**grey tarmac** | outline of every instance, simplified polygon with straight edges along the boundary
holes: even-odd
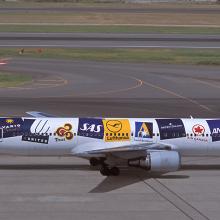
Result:
[[[98,170],[90,168],[86,160],[69,157],[20,157],[0,156],[0,219],[41,219],[45,220],[54,219],[94,219],[99,220],[132,219],[184,219],[219,219],[220,182],[220,157],[183,158],[183,165],[180,171],[159,176],[148,174],[145,170],[129,169],[122,169],[122,175],[118,177],[104,177],[100,175]],[[21,88],[14,88],[0,89],[1,115],[24,115],[24,112],[32,110],[43,111],[60,116],[147,117],[204,117],[219,117],[220,104],[219,95],[220,84],[219,67],[159,64],[155,63],[137,64],[102,62],[68,61],[64,60],[49,60],[14,58],[9,61],[8,65],[0,67],[4,71],[31,73],[36,81]],[[67,83],[61,84],[61,78]]]
[[[58,48],[56,47],[65,48],[196,48],[198,49],[203,48],[220,49],[220,35],[184,34],[148,34],[138,33],[134,34],[130,33],[123,34],[101,33],[10,33],[0,32],[0,47],[4,48],[6,47],[10,48],[11,47],[47,47]]]
[[[53,7],[49,8],[43,7],[44,8],[38,7],[1,7],[0,10],[1,13],[50,13],[55,13],[53,12],[60,13],[58,12],[64,13],[62,12],[71,13],[166,13],[173,14],[171,13],[203,14],[218,14],[220,13],[220,9],[217,4],[216,7],[208,8],[192,8],[188,7],[188,8],[181,7],[177,8],[161,8],[145,7],[147,6],[141,7],[126,7],[128,8],[122,7],[93,7],[78,7],[80,6],[74,7]]]

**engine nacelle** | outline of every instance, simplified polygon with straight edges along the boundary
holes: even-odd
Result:
[[[171,172],[176,171],[180,168],[181,162],[181,158],[178,152],[174,151],[156,151],[154,152],[150,152],[146,158],[141,158],[133,160],[129,160],[128,163],[128,165],[134,167],[138,167],[142,168],[155,172]]]

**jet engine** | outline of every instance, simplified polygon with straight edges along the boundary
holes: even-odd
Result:
[[[179,168],[181,164],[181,158],[178,152],[174,151],[153,151],[148,154],[147,157],[135,159],[132,159],[128,161],[128,165],[132,167],[138,167],[143,168],[150,171],[157,172],[170,172],[177,171]]]

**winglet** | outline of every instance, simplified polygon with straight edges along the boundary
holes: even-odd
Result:
[[[41,112],[33,111],[29,111],[31,112],[25,112],[28,114],[32,116],[37,118],[40,117],[58,117],[50,114],[49,114]]]

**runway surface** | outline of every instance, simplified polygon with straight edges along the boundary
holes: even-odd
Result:
[[[141,7],[129,7],[125,8],[125,7],[94,7],[81,7],[77,6],[79,7],[53,7],[49,8],[43,7],[45,8],[35,7],[4,7],[0,8],[0,12],[3,13],[32,13],[39,12],[41,13],[46,12],[44,13],[52,12],[50,13],[57,12],[62,12],[83,13],[170,13],[174,13],[205,14],[218,14],[220,13],[220,9],[218,6],[211,8],[189,8],[191,7],[186,8],[182,7],[176,8],[165,8]]]
[[[7,65],[2,66],[0,70],[10,71],[15,73],[25,73],[33,76],[33,82],[22,86],[6,88],[0,88],[1,104],[1,114],[10,113],[15,114],[19,114],[27,110],[37,108],[37,110],[47,110],[47,106],[51,110],[59,112],[63,115],[80,113],[86,115],[90,113],[95,114],[114,114],[134,117],[145,116],[145,117],[158,115],[163,116],[183,116],[187,117],[191,114],[196,117],[200,116],[209,117],[219,117],[219,111],[220,107],[219,96],[220,82],[219,67],[158,64],[137,64],[102,62],[70,61],[60,60],[49,60],[16,58],[12,58]],[[56,108],[52,103],[58,103],[62,106],[66,106],[61,110]],[[9,104],[11,111],[8,111]],[[16,112],[13,106],[16,105]],[[34,98],[34,101],[29,102]],[[76,105],[79,104],[79,109]]]
[[[212,35],[190,34],[141,34],[143,33],[135,34],[120,34],[88,33],[0,33],[0,47],[4,48],[5,47],[49,47],[74,48],[198,48],[205,48],[220,49],[220,35]]]
[[[122,175],[118,177],[102,177],[98,171],[90,168],[87,161],[75,158],[61,158],[7,157],[0,157],[0,219],[41,219],[45,220],[54,219],[94,219],[98,220],[129,219],[177,219],[181,220],[194,219],[219,219],[220,182],[220,159],[215,157],[211,158],[183,158],[183,165],[181,171],[160,176],[149,176],[145,171],[133,169],[122,170]],[[30,84],[14,88],[0,89],[0,115],[24,115],[25,111],[36,110],[62,116],[101,116],[124,117],[187,117],[191,115],[195,117],[219,117],[220,107],[220,99],[219,95],[220,83],[219,67],[203,66],[152,64],[154,63],[143,64],[71,61],[12,58],[7,65],[1,66],[0,70],[31,74],[35,80]]]

